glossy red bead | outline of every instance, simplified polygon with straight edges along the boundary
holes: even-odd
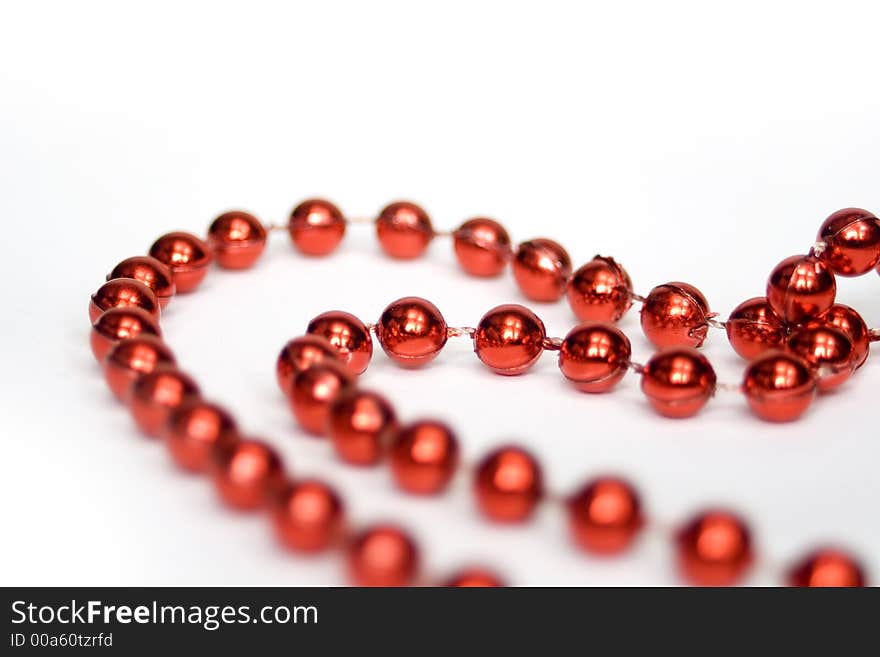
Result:
[[[787,330],[782,321],[771,308],[766,297],[754,297],[743,302],[733,310],[724,325],[731,345],[738,355],[747,360],[751,360],[770,349],[781,347],[785,341]]]
[[[827,392],[842,384],[850,377],[856,366],[856,357],[851,340],[844,332],[831,326],[806,326],[797,329],[790,335],[786,343],[787,349],[805,361],[813,370],[816,377],[817,387],[820,392]]]
[[[193,379],[172,365],[161,365],[137,379],[132,386],[130,404],[131,411],[138,427],[148,436],[159,437],[164,429],[173,410],[190,401],[199,397],[199,387]]]
[[[486,277],[496,276],[504,270],[512,255],[511,240],[506,230],[497,221],[483,217],[466,220],[453,234],[454,253],[460,265],[465,272],[473,276]]]
[[[336,249],[345,235],[346,223],[344,216],[337,206],[329,201],[322,199],[308,199],[295,207],[291,214],[288,225],[288,231],[295,247],[302,253],[313,256],[327,255]]]
[[[744,522],[736,516],[725,511],[715,510],[699,514],[678,531],[676,538],[679,567],[682,574],[690,583],[705,586],[726,586],[734,584],[741,580],[753,560],[753,556],[750,533]]]
[[[237,510],[256,510],[269,504],[282,490],[285,480],[285,475],[281,459],[274,449],[262,441],[251,439],[223,440],[215,447],[212,458],[213,481],[220,496],[227,505]]]
[[[507,586],[502,579],[492,572],[481,568],[468,568],[456,573],[443,584],[444,587],[460,588],[493,588]]]
[[[104,361],[104,369],[105,377],[111,390],[119,400],[128,401],[133,384],[139,377],[152,371],[163,364],[175,364],[174,353],[155,335],[142,334],[135,337],[120,341],[112,347]]]
[[[327,431],[331,405],[342,393],[354,384],[354,376],[348,368],[339,362],[326,360],[296,374],[293,379],[288,399],[290,407],[297,421],[304,430],[315,435],[324,435]]]
[[[399,201],[386,206],[380,213],[376,220],[376,226],[377,236],[381,247],[387,255],[400,259],[411,259],[422,255],[429,245],[434,236],[434,231],[429,217],[423,209],[414,203],[403,201]]]
[[[798,357],[792,354],[777,350],[771,350],[761,355],[749,364],[745,372],[742,388],[751,409],[757,416],[765,420],[781,422],[795,420],[805,412],[813,400],[817,386],[814,376],[808,364]]]
[[[582,321],[591,320],[617,322],[632,305],[633,295],[632,281],[626,271],[612,258],[597,255],[589,262],[578,269],[569,280],[566,293],[570,307],[576,316]]]
[[[347,558],[350,577],[355,585],[365,587],[401,587],[413,584],[418,573],[419,559],[417,547],[413,541],[403,530],[391,525],[376,525],[356,534],[347,550]]]
[[[708,302],[699,290],[688,284],[680,282],[672,282],[652,288],[645,301],[640,314],[641,326],[647,338],[657,347],[680,346],[700,347],[705,340],[708,330],[708,320],[711,316]]]
[[[126,259],[117,264],[107,277],[108,281],[121,278],[138,280],[146,285],[155,293],[161,308],[165,308],[176,292],[173,275],[169,267],[155,258],[148,256],[135,256]]]
[[[135,307],[145,311],[158,320],[160,315],[160,306],[159,301],[152,289],[143,283],[135,279],[118,278],[107,281],[92,295],[89,306],[89,312],[90,320],[94,323],[106,310],[123,307]]]
[[[210,467],[213,450],[223,441],[229,441],[237,435],[237,425],[231,414],[220,406],[196,397],[188,400],[171,410],[168,420],[162,432],[168,450],[175,462],[183,468],[192,472],[204,472]]]
[[[149,255],[155,258],[169,267],[178,293],[186,293],[195,290],[203,280],[213,259],[213,252],[207,242],[190,233],[179,231],[175,231],[164,235],[157,239],[150,248]]]
[[[358,465],[372,465],[377,463],[384,457],[398,429],[398,423],[395,411],[389,402],[379,394],[351,387],[339,393],[329,407],[326,432],[339,458],[348,463]]]
[[[474,491],[478,507],[485,516],[494,521],[509,523],[523,522],[531,516],[543,495],[543,479],[540,467],[535,459],[523,449],[513,446],[508,446],[497,449],[486,456],[478,465],[475,478]]]
[[[693,416],[705,405],[715,392],[717,377],[708,359],[695,349],[690,347],[668,347],[655,354],[648,362],[644,369],[641,384],[642,390],[655,410],[662,415],[672,418],[683,418]]]
[[[544,238],[537,238],[522,243],[517,247],[512,260],[512,269],[514,278],[521,292],[529,299],[542,302],[556,301],[564,295],[572,270],[572,264],[568,252],[557,242]]]
[[[340,352],[324,337],[312,334],[307,334],[288,341],[282,349],[276,361],[276,376],[279,387],[285,395],[289,394],[294,376],[300,372],[318,363],[328,360],[341,361]]]
[[[134,307],[116,307],[103,312],[93,324],[90,335],[90,343],[93,355],[98,362],[103,362],[110,350],[119,342],[142,335],[161,336],[161,331],[158,323],[154,317],[142,309]]]
[[[570,331],[563,340],[559,353],[558,360],[559,367],[564,376],[583,392],[600,393],[612,389],[624,376],[629,367],[631,355],[631,346],[627,337],[613,325],[604,322],[590,321],[579,325]]]
[[[809,554],[795,565],[788,573],[787,582],[788,586],[803,587],[866,587],[866,578],[862,566],[850,555],[840,550],[832,548],[822,548]]]
[[[856,368],[861,367],[868,358],[871,338],[869,328],[861,316],[851,307],[841,304],[835,304],[830,308],[807,323],[806,327],[825,326],[830,326],[840,330],[849,338],[853,346],[855,364]]]
[[[474,345],[475,353],[482,362],[498,374],[515,375],[525,372],[535,363],[543,351],[546,332],[543,322],[530,310],[518,304],[505,304],[494,308],[485,314],[481,319],[474,334]]]
[[[310,553],[318,552],[328,548],[339,542],[342,537],[344,529],[344,510],[342,501],[335,491],[325,483],[312,479],[306,479],[287,484],[274,501],[272,515],[275,532],[282,544],[292,550]]]
[[[816,240],[824,243],[825,247],[820,256],[821,260],[828,265],[834,273],[844,276],[858,276],[870,271],[880,264],[880,221],[873,213],[857,208],[845,208],[830,215],[821,226]]]
[[[385,352],[392,360],[405,367],[420,367],[432,361],[440,352],[447,340],[447,323],[437,307],[427,300],[417,297],[404,297],[388,305],[380,316],[375,329],[377,339]]]
[[[372,341],[369,330],[364,323],[352,314],[341,311],[329,311],[317,316],[308,325],[306,333],[321,336],[328,340],[333,347],[339,352],[341,359],[350,369],[355,374],[361,374],[367,369],[372,355],[373,349]]]
[[[640,498],[632,486],[619,478],[611,477],[601,477],[590,482],[568,499],[567,506],[570,531],[577,545],[588,552],[607,555],[619,553],[629,547],[644,524]]]
[[[459,448],[457,439],[451,429],[443,423],[431,421],[419,421],[400,428],[391,448],[391,468],[396,484],[405,492],[419,494],[433,494],[444,490],[454,474],[459,462]]]
[[[218,265],[226,269],[239,270],[252,267],[264,251],[267,240],[267,230],[255,216],[243,211],[231,211],[220,215],[211,224],[208,231],[208,243],[213,251]]]
[[[813,256],[805,255],[796,255],[785,259],[775,267],[768,278],[766,295],[772,309],[784,321],[791,324],[802,323],[826,311],[833,305],[836,293],[836,282],[834,276],[827,266]]]

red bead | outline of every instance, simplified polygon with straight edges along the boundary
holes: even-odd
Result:
[[[444,490],[452,478],[459,461],[459,448],[457,439],[451,429],[442,423],[431,421],[420,421],[406,426],[399,431],[391,449],[391,469],[397,485],[406,492],[418,494],[433,494]]]
[[[439,353],[447,341],[447,323],[437,307],[427,300],[417,297],[406,297],[397,300],[385,308],[376,325],[376,336],[385,353],[400,365],[407,367],[420,367],[432,361]]]
[[[601,554],[616,554],[628,548],[644,523],[639,496],[631,485],[620,479],[609,477],[602,477],[589,483],[572,496],[567,503],[570,529],[575,542],[586,551]]]
[[[806,362],[813,370],[816,377],[817,387],[820,392],[827,392],[845,382],[855,369],[856,358],[851,341],[844,332],[830,326],[813,326],[796,329],[789,337],[786,344],[788,350]]]
[[[212,462],[213,478],[216,489],[228,506],[240,510],[254,510],[265,506],[279,494],[284,484],[285,476],[281,459],[274,449],[259,440],[243,439],[221,441],[214,450]]]
[[[135,307],[145,311],[158,320],[160,315],[160,305],[158,299],[152,289],[135,279],[118,278],[105,282],[91,298],[89,308],[90,320],[94,323],[106,310],[123,307]]]
[[[169,233],[160,237],[154,242],[149,251],[149,255],[155,258],[169,267],[178,293],[185,293],[193,291],[203,280],[213,259],[213,254],[210,246],[204,241],[192,234],[178,231]]]
[[[348,368],[338,362],[328,360],[318,363],[294,376],[289,397],[290,407],[297,421],[303,429],[315,435],[324,435],[329,421],[331,404],[346,390],[354,384],[354,376]]]
[[[317,316],[308,324],[307,333],[321,336],[327,339],[338,351],[342,360],[354,374],[361,374],[367,369],[372,355],[373,348],[369,330],[364,323],[353,315],[342,311],[330,311]]]
[[[796,356],[777,350],[772,350],[760,356],[749,364],[745,372],[742,389],[753,412],[760,418],[771,421],[789,421],[799,418],[807,409],[815,396],[816,382],[808,364]]]
[[[827,218],[820,228],[817,239],[826,245],[819,258],[835,273],[843,276],[857,276],[868,272],[880,263],[880,221],[873,213],[857,208],[845,208],[834,213]]]
[[[788,574],[788,585],[798,587],[866,587],[866,579],[863,569],[853,557],[842,551],[829,548],[825,548],[814,551],[793,567]]]
[[[341,361],[341,357],[339,353],[327,339],[318,335],[309,334],[289,340],[281,351],[276,362],[276,375],[279,387],[285,395],[289,394],[294,376],[300,372],[318,363],[328,360]]]
[[[311,553],[322,551],[336,543],[342,538],[344,527],[344,513],[342,501],[332,488],[322,482],[315,480],[300,480],[285,487],[276,499],[273,509],[273,522],[276,535],[285,546],[293,550]]]
[[[295,247],[303,254],[317,256],[327,255],[336,249],[343,238],[346,230],[346,221],[338,207],[329,201],[321,199],[310,199],[304,201],[294,208],[291,214],[288,226],[288,231]]]
[[[173,276],[169,267],[155,258],[147,256],[135,256],[122,261],[115,267],[107,277],[108,281],[120,278],[135,279],[145,284],[155,293],[161,308],[165,308],[176,292]]]
[[[232,211],[220,215],[210,225],[208,233],[208,242],[216,257],[218,265],[224,268],[238,270],[250,268],[258,259],[264,251],[267,239],[267,230],[255,216],[242,211]]]
[[[109,309],[100,315],[93,325],[90,336],[90,343],[93,354],[98,362],[103,362],[109,352],[118,342],[142,335],[153,335],[158,337],[162,334],[160,328],[154,317],[145,311],[134,307],[119,307]]]
[[[463,223],[453,234],[453,244],[456,257],[463,270],[470,275],[484,277],[496,276],[502,272],[512,256],[511,241],[507,231],[496,221],[486,218],[473,218]]]
[[[657,347],[680,346],[700,347],[706,339],[710,314],[708,302],[701,292],[689,284],[678,282],[672,282],[652,288],[643,305],[640,317],[642,328],[647,338]]]
[[[577,389],[586,392],[598,393],[610,390],[623,378],[630,364],[631,346],[627,337],[613,325],[602,322],[591,321],[581,324],[570,331],[563,340],[559,353],[558,362],[561,371],[568,380],[572,381]]]
[[[831,326],[840,330],[849,338],[853,346],[854,358],[857,368],[862,366],[868,357],[871,338],[867,324],[855,310],[848,306],[841,304],[834,304],[831,308],[807,323],[806,327],[825,326]]]
[[[736,516],[724,511],[708,511],[697,516],[693,519],[678,532],[676,538],[680,570],[686,579],[694,584],[709,586],[725,586],[733,584],[740,580],[753,560],[750,533],[744,522]]]
[[[198,398],[192,398],[172,410],[162,433],[170,453],[177,464],[191,472],[202,472],[208,469],[214,449],[222,441],[230,441],[237,433],[237,425],[232,416],[223,408]]]
[[[110,389],[119,400],[127,401],[133,384],[137,378],[152,371],[162,364],[175,364],[175,359],[172,352],[157,336],[142,334],[135,337],[124,340],[113,346],[104,361],[104,373]]]
[[[642,390],[655,410],[666,417],[681,418],[693,416],[704,406],[714,393],[717,379],[711,364],[701,353],[690,347],[668,347],[654,355],[648,362],[643,373],[641,385]]]
[[[745,359],[750,360],[770,349],[782,346],[786,335],[786,328],[781,320],[771,308],[766,297],[754,297],[743,302],[733,310],[725,324],[726,331],[731,345],[738,355]]]
[[[771,273],[767,283],[767,298],[773,311],[786,322],[795,324],[803,322],[828,310],[834,302],[836,291],[836,284],[834,276],[826,266],[815,257],[804,255],[797,255],[787,258],[777,265]]]
[[[512,262],[512,269],[515,280],[522,293],[531,300],[546,302],[556,301],[563,296],[572,271],[571,257],[562,246],[553,240],[542,238],[538,238],[521,243],[515,251]]]
[[[493,451],[482,460],[478,466],[475,481],[475,494],[478,505],[483,514],[494,521],[511,523],[525,521],[531,516],[543,494],[543,481],[540,467],[530,454],[524,450],[513,446],[508,446]]]
[[[504,582],[498,576],[491,572],[486,570],[474,568],[470,568],[458,572],[448,579],[443,585],[444,587],[463,588],[489,588],[502,587],[506,586]]]
[[[543,322],[529,309],[517,304],[505,304],[492,309],[482,317],[474,334],[474,348],[479,359],[496,373],[507,375],[515,375],[525,372],[535,363],[543,351],[546,334]]]
[[[337,454],[342,460],[355,465],[371,465],[379,462],[385,454],[397,432],[398,424],[395,412],[388,401],[376,393],[360,390],[352,387],[339,394],[329,407],[329,420],[326,426],[326,432]]]
[[[592,260],[581,267],[572,275],[567,287],[567,298],[572,311],[581,320],[592,320],[617,322],[632,305],[633,289],[631,279],[625,270],[611,258],[596,255]]]
[[[379,242],[385,253],[392,257],[402,259],[410,259],[420,256],[426,249],[434,236],[434,232],[430,219],[425,211],[417,205],[403,201],[390,204],[383,209],[376,220],[376,229]]]
[[[130,405],[133,416],[140,429],[148,436],[159,437],[169,419],[171,412],[185,403],[199,397],[199,388],[193,379],[172,365],[163,365],[138,378],[132,385]]]
[[[355,585],[366,587],[399,587],[412,585],[417,574],[419,560],[417,548],[411,538],[404,532],[396,527],[388,525],[379,525],[371,527],[355,536],[348,549],[347,555],[350,577]]]

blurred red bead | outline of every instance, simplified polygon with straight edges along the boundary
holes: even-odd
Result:
[[[264,251],[267,239],[267,230],[255,216],[243,211],[231,211],[220,215],[210,225],[208,233],[208,243],[215,254],[218,265],[224,268],[238,270],[250,268],[254,264]]]
[[[814,551],[793,567],[788,574],[788,585],[798,587],[866,587],[866,579],[863,569],[853,557],[842,551],[831,548],[825,548]]]
[[[178,465],[192,472],[202,472],[208,469],[214,449],[222,441],[232,439],[237,433],[237,425],[232,416],[223,408],[195,396],[172,410],[162,433],[170,454]]]
[[[158,323],[154,317],[142,309],[133,307],[116,307],[103,312],[94,323],[90,335],[90,343],[93,354],[98,362],[103,362],[110,350],[119,342],[142,335],[148,335],[161,336],[161,331]]]
[[[288,341],[280,352],[276,362],[276,375],[279,387],[285,395],[289,394],[294,376],[300,372],[318,363],[328,360],[342,361],[339,353],[327,339],[319,335],[307,334]]]
[[[315,480],[301,480],[287,484],[278,496],[273,507],[273,522],[276,535],[285,546],[293,550],[312,553],[321,551],[337,543],[342,537],[344,526],[344,513],[342,501],[332,488],[322,482]]]
[[[135,307],[145,311],[158,320],[160,315],[160,305],[158,299],[152,289],[136,279],[118,278],[107,281],[92,295],[89,306],[89,312],[90,320],[94,323],[105,310],[123,307]]]
[[[477,468],[474,487],[477,504],[483,514],[494,521],[512,523],[525,521],[531,516],[543,495],[543,480],[540,467],[533,457],[523,449],[513,446],[508,446],[497,449],[486,456],[479,464]]]
[[[496,276],[502,272],[510,259],[512,254],[511,241],[507,231],[497,222],[491,219],[479,217],[465,221],[453,234],[453,244],[456,257],[463,270],[470,275],[484,277]]]
[[[523,373],[535,363],[543,351],[546,334],[543,322],[530,310],[518,304],[506,304],[495,307],[482,317],[474,334],[474,349],[479,359],[496,373],[507,375],[515,375]]]
[[[693,584],[705,586],[726,586],[734,584],[741,579],[752,562],[753,558],[750,533],[744,522],[738,517],[728,512],[715,510],[699,514],[677,532],[676,539],[680,569],[685,578]]]
[[[444,587],[463,588],[489,588],[502,587],[506,586],[503,581],[498,576],[491,572],[486,570],[474,568],[470,568],[458,572],[448,579],[443,585]]]
[[[315,317],[308,325],[306,333],[325,337],[339,353],[342,361],[347,365],[354,374],[361,374],[366,370],[371,358],[373,349],[370,332],[364,323],[352,314],[341,311],[329,311]]]
[[[155,293],[161,308],[165,308],[176,292],[173,275],[169,267],[155,258],[148,256],[135,256],[122,261],[116,265],[107,277],[108,281],[120,278],[135,279],[145,284]]]
[[[817,326],[830,326],[841,330],[850,340],[853,346],[855,365],[856,369],[862,366],[868,357],[871,338],[868,326],[859,314],[851,307],[841,304],[835,304],[826,311],[808,322],[806,326],[811,328]]]
[[[632,281],[626,271],[613,258],[596,255],[592,260],[581,267],[572,275],[567,287],[567,298],[572,311],[581,320],[618,321],[632,305],[633,295]]]
[[[605,392],[613,388],[624,376],[630,364],[631,346],[627,337],[613,325],[602,322],[591,321],[581,324],[570,331],[563,340],[559,353],[558,364],[564,376],[574,384],[577,389],[585,392],[598,393]]]
[[[409,202],[402,201],[390,204],[383,209],[376,220],[376,229],[379,242],[385,253],[392,257],[402,259],[410,259],[420,256],[427,248],[434,236],[433,228],[429,217],[425,211],[417,205]]]
[[[178,293],[185,293],[193,291],[203,280],[213,259],[213,254],[210,246],[203,240],[189,233],[178,231],[163,235],[154,242],[149,251],[149,255],[155,258],[169,267]]]
[[[451,429],[443,423],[431,421],[418,421],[400,429],[391,447],[391,469],[397,485],[406,492],[420,494],[433,494],[445,489],[455,472],[459,459],[459,448],[457,439]]]
[[[691,347],[667,347],[654,355],[644,368],[641,385],[642,390],[655,410],[666,417],[675,418],[683,418],[695,415],[714,394],[717,380],[714,370],[706,357]]]
[[[512,267],[514,278],[521,292],[529,299],[542,302],[556,301],[564,295],[567,284],[572,272],[572,266],[570,256],[560,244],[550,239],[537,238],[519,244],[513,256]]]
[[[835,273],[843,276],[856,276],[864,274],[875,268],[880,262],[880,220],[869,211],[856,208],[845,208],[832,214],[823,222],[816,239],[826,245],[819,258]]]
[[[145,374],[137,379],[132,386],[130,404],[133,416],[138,427],[148,436],[159,437],[168,421],[172,411],[185,403],[199,397],[199,387],[192,378],[179,370],[173,365],[159,365],[151,372]]]
[[[383,312],[376,325],[376,337],[383,349],[392,360],[405,367],[420,367],[432,361],[439,353],[447,341],[447,323],[437,307],[427,300],[417,297],[404,297],[388,305]]]
[[[733,310],[725,324],[725,328],[731,345],[738,355],[745,359],[750,360],[770,349],[782,346],[786,335],[786,328],[781,320],[771,308],[766,297],[754,297],[743,302]]]
[[[322,199],[309,199],[301,203],[294,208],[289,219],[288,231],[295,247],[303,254],[317,256],[327,255],[336,249],[343,238],[346,230],[346,221],[338,207],[329,201]]]
[[[416,545],[406,533],[396,527],[388,525],[377,525],[364,530],[354,537],[347,551],[348,568],[351,579],[356,586],[367,587],[399,587],[412,585],[418,572],[419,558]]]
[[[123,401],[127,401],[130,395],[131,387],[137,378],[152,371],[162,364],[175,364],[175,358],[170,349],[155,335],[142,334],[135,337],[123,340],[112,347],[104,361],[104,371],[106,379],[111,390],[117,398]]]
[[[701,292],[691,285],[680,282],[672,282],[652,288],[644,303],[640,315],[641,325],[647,338],[657,347],[680,346],[700,347],[705,340],[708,330],[708,320],[711,315],[708,302]]]
[[[570,530],[576,543],[584,550],[599,554],[615,554],[627,549],[631,544],[644,523],[639,496],[631,485],[621,479],[610,477],[601,477],[589,483],[569,498],[567,504]]]
[[[339,362],[326,360],[316,364],[296,374],[293,379],[289,398],[289,405],[297,421],[303,429],[315,435],[324,435],[327,429],[332,403],[348,388],[354,384],[354,376],[349,369]]]
[[[397,431],[398,425],[395,411],[387,400],[376,393],[351,387],[340,393],[330,405],[326,432],[337,454],[343,461],[357,465],[371,465],[379,462],[387,451]]]
[[[791,421],[801,416],[807,409],[813,400],[816,389],[816,381],[807,363],[795,356],[779,350],[773,350],[763,354],[749,364],[745,372],[742,388],[751,409],[758,417],[770,421]]]
[[[223,440],[215,447],[212,458],[213,481],[218,492],[227,505],[238,510],[254,510],[265,506],[279,494],[285,482],[285,475],[281,459],[274,449],[262,441],[250,439]]]
[[[797,324],[812,318],[828,310],[834,302],[836,291],[836,282],[834,276],[828,268],[814,256],[804,255],[796,255],[785,259],[775,267],[768,278],[767,287],[767,298],[773,311],[786,323]]]
[[[856,358],[851,341],[843,331],[830,326],[799,327],[789,337],[786,344],[788,350],[805,361],[813,370],[816,377],[817,387],[820,392],[827,392],[845,382],[855,369]]]

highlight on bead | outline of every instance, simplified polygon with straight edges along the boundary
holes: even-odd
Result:
[[[794,565],[787,574],[787,585],[797,587],[866,587],[866,578],[863,568],[854,557],[839,549],[826,547],[815,550]]]
[[[547,302],[556,301],[564,295],[567,284],[572,272],[572,264],[568,252],[557,242],[544,238],[536,238],[519,244],[514,253],[511,265],[515,282],[526,298],[536,301]]]
[[[233,440],[237,434],[237,424],[229,412],[217,405],[199,398],[195,397],[172,409],[162,433],[166,445],[174,461],[183,468],[192,472],[203,472],[207,470],[211,462],[213,451],[221,442]]]
[[[640,315],[641,326],[647,338],[657,347],[680,346],[700,347],[706,339],[709,326],[708,320],[712,317],[707,300],[698,289],[686,283],[672,282],[653,288],[644,301]]]
[[[434,236],[434,232],[431,221],[425,210],[413,203],[405,201],[400,201],[389,204],[381,211],[375,222],[377,235],[381,247],[387,255],[399,259],[411,259],[422,255],[429,245]]]
[[[483,217],[478,217],[466,221],[452,233],[454,253],[463,270],[472,276],[487,277],[497,276],[504,270],[512,255],[511,239],[503,226],[496,221]]]
[[[276,378],[280,389],[286,396],[290,393],[292,382],[295,375],[311,366],[326,360],[334,360],[341,361],[341,356],[338,350],[325,338],[319,335],[307,334],[288,341],[282,349],[276,361]]]
[[[633,304],[633,285],[628,273],[613,258],[596,255],[592,260],[579,268],[571,277],[567,286],[567,299],[574,314],[582,321],[591,320],[617,322]]]
[[[148,256],[135,256],[126,259],[117,264],[107,277],[107,281],[121,278],[138,280],[146,285],[155,293],[161,308],[165,308],[175,294],[176,289],[171,269],[166,265],[155,258]]]
[[[367,369],[373,353],[373,347],[369,329],[361,320],[349,313],[341,311],[329,311],[319,315],[309,322],[306,332],[323,337],[339,352],[342,360],[354,374],[359,375]]]
[[[351,580],[356,586],[371,587],[399,587],[412,585],[417,575],[420,560],[417,547],[414,542],[404,531],[393,525],[381,524],[366,528],[354,536],[347,550],[348,567]]]
[[[129,278],[116,278],[106,282],[90,297],[89,312],[90,321],[94,323],[105,311],[114,308],[134,307],[145,311],[158,320],[160,315],[160,304],[158,298],[150,287],[138,280]]]
[[[857,208],[845,208],[830,215],[821,226],[817,236],[817,241],[825,245],[819,258],[836,274],[844,276],[858,276],[869,272],[880,264],[880,220],[871,212]]]
[[[166,425],[173,410],[190,401],[199,397],[199,387],[192,378],[172,365],[165,364],[157,367],[150,372],[141,376],[134,382],[131,392],[130,408],[136,423],[143,433],[152,437],[159,437]]]
[[[176,231],[164,235],[157,239],[150,248],[149,255],[155,258],[169,267],[178,293],[187,293],[196,289],[201,283],[207,273],[209,266],[213,260],[213,252],[209,244],[191,233]]]
[[[692,347],[667,347],[656,354],[648,361],[642,373],[641,388],[655,410],[666,417],[675,418],[683,418],[695,415],[708,401],[714,395],[717,379],[714,370],[706,357]]]
[[[316,364],[296,374],[293,379],[288,399],[290,408],[297,421],[304,430],[318,436],[325,435],[330,417],[330,409],[334,401],[345,391],[354,384],[354,376],[346,366],[339,362],[327,360]]]
[[[391,448],[391,470],[398,487],[409,493],[422,494],[435,494],[445,489],[454,475],[459,459],[459,448],[457,439],[451,429],[441,422],[423,420],[415,422],[403,427],[398,431]]]
[[[742,388],[751,409],[758,417],[770,421],[782,422],[795,420],[805,412],[812,402],[817,388],[815,378],[808,364],[795,355],[779,350],[772,350],[763,354],[751,362],[745,370]]]
[[[108,385],[115,396],[122,401],[128,401],[132,384],[142,375],[151,372],[162,364],[175,364],[175,358],[171,350],[157,336],[146,334],[141,335],[120,341],[113,346],[104,360],[104,372]]]
[[[378,463],[384,456],[388,450],[399,426],[395,411],[389,402],[377,393],[350,387],[338,393],[330,405],[326,427],[326,432],[338,457],[345,462],[356,465],[372,465]]]
[[[344,508],[341,499],[331,487],[320,481],[313,479],[303,479],[285,485],[273,502],[272,517],[275,534],[283,545],[292,550],[309,553],[317,553],[330,547],[342,540],[344,529]]]
[[[644,524],[640,499],[634,488],[627,482],[616,477],[603,476],[592,480],[568,499],[567,504],[570,531],[576,544],[586,551],[598,554],[610,555],[619,553],[629,548]]]
[[[852,342],[856,370],[862,366],[868,358],[871,339],[869,328],[861,316],[852,308],[843,304],[835,304],[826,311],[808,322],[805,327],[812,328],[818,326],[830,326],[843,332]]]
[[[544,493],[542,471],[536,460],[524,449],[514,446],[505,446],[496,449],[483,458],[477,467],[474,482],[474,491],[478,507],[485,516],[494,521],[508,523],[523,522],[530,518]]]
[[[529,309],[517,304],[505,304],[491,309],[480,320],[473,337],[475,353],[481,361],[496,373],[506,375],[518,375],[529,369],[537,360],[543,351],[546,332],[543,322]]]
[[[558,364],[562,373],[579,391],[597,393],[605,392],[613,388],[624,376],[630,365],[631,346],[627,337],[613,325],[603,322],[590,321],[580,324],[569,332],[562,342],[558,358]]]
[[[828,310],[834,303],[836,292],[836,282],[834,276],[825,264],[812,255],[796,255],[785,259],[775,267],[768,278],[766,296],[773,311],[787,323],[796,324],[804,322]]]
[[[110,351],[118,342],[143,335],[161,336],[161,330],[158,323],[154,317],[142,309],[134,307],[116,307],[103,312],[97,319],[93,325],[90,334],[90,343],[93,355],[98,362],[103,362]]]
[[[772,309],[766,297],[754,297],[743,302],[734,309],[725,323],[725,327],[731,346],[738,355],[747,360],[751,360],[770,349],[783,347],[788,329]]]
[[[260,509],[268,505],[282,489],[285,479],[284,468],[280,457],[272,447],[260,440],[247,438],[238,440],[225,440],[216,446],[212,460],[212,472],[215,488],[224,502],[232,508],[245,511]]]
[[[239,270],[252,267],[264,251],[267,239],[267,230],[259,220],[252,214],[242,211],[230,211],[220,215],[213,221],[209,227],[207,240],[216,258],[218,265],[226,269]]]
[[[750,532],[745,523],[737,516],[724,510],[712,510],[698,514],[681,528],[676,535],[679,569],[682,574],[690,583],[705,586],[727,586],[739,582],[745,575],[753,560],[753,555]]]
[[[425,299],[411,296],[399,299],[388,305],[382,313],[375,327],[376,337],[386,354],[399,365],[406,367],[420,367],[430,362],[440,353],[448,338],[447,323],[437,307]]]
[[[789,337],[786,343],[787,349],[805,361],[813,370],[816,378],[818,392],[827,392],[846,382],[856,367],[856,357],[852,343],[844,332],[831,326],[814,326],[797,328]]]
[[[329,254],[337,248],[346,233],[346,222],[344,216],[337,206],[325,199],[309,199],[300,203],[292,210],[288,225],[288,231],[293,244],[303,254],[314,256],[321,256]]]

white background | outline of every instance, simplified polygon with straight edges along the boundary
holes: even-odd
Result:
[[[206,481],[177,472],[161,444],[138,435],[126,411],[114,402],[88,349],[87,299],[118,260],[144,252],[157,235],[176,228],[202,233],[215,215],[235,206],[277,223],[305,196],[326,195],[352,215],[371,216],[388,201],[408,197],[425,205],[440,229],[479,213],[495,216],[520,240],[543,235],[563,241],[578,266],[598,252],[619,258],[642,293],[669,279],[695,283],[723,316],[746,297],[761,294],[772,265],[811,246],[821,220],[842,206],[880,210],[880,100],[876,12],[869,3],[648,3],[178,3],[36,3],[5,3],[0,20],[0,191],[3,299],[0,372],[3,532],[0,580],[5,584],[343,584],[338,556],[304,559],[277,548],[264,518],[226,511]],[[407,421],[423,414],[446,419],[458,429],[469,461],[501,441],[522,442],[539,454],[553,491],[566,492],[594,473],[616,471],[634,479],[657,525],[628,557],[608,560],[585,557],[570,547],[560,516],[548,510],[525,528],[494,528],[477,518],[464,481],[440,499],[415,500],[396,493],[384,469],[359,470],[336,463],[329,446],[298,431],[274,383],[274,360],[280,347],[320,311],[342,307],[372,322],[391,300],[413,293],[436,302],[452,325],[470,325],[495,304],[522,300],[508,275],[488,283],[460,273],[443,238],[419,262],[391,262],[380,254],[369,226],[357,224],[332,258],[305,259],[277,232],[258,267],[242,274],[214,270],[198,293],[173,300],[163,320],[167,340],[209,397],[230,407],[244,428],[277,444],[295,474],[324,476],[343,491],[355,523],[388,518],[409,527],[423,546],[427,572],[443,574],[465,563],[489,563],[514,584],[677,584],[663,532],[706,504],[727,504],[749,518],[762,560],[749,582],[771,585],[779,568],[817,543],[831,540],[854,550],[880,578],[877,406],[880,364],[872,359],[839,393],[823,397],[799,423],[774,427],[752,418],[737,394],[721,394],[695,419],[674,422],[651,413],[632,375],[606,397],[581,395],[565,385],[550,354],[528,375],[513,379],[491,375],[459,339],[424,371],[399,371],[378,350],[362,384],[385,391]],[[872,327],[880,325],[880,277],[840,280],[839,300],[860,309]],[[723,381],[738,382],[744,365],[715,330],[706,348]],[[566,304],[533,304],[553,335],[563,335],[575,321]],[[621,323],[642,362],[652,353],[632,311]]]

